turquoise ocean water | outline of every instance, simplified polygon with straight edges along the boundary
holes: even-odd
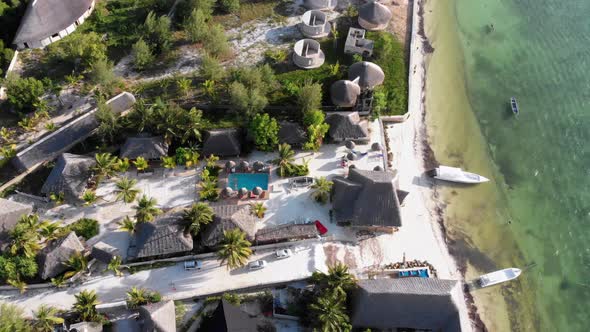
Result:
[[[532,285],[529,291],[535,294],[518,294],[521,298],[528,298],[538,315],[534,329],[544,331],[590,331],[590,0],[454,0],[458,31],[463,51],[467,95],[497,171],[494,183],[502,193],[507,212],[498,216],[496,222],[504,227],[507,223],[524,261],[537,264],[523,275]],[[521,113],[516,119],[510,112],[508,101],[514,95],[519,101]],[[519,306],[508,300],[512,320],[519,320]],[[511,243],[506,250],[514,250]]]

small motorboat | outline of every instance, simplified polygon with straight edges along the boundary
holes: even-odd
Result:
[[[515,268],[508,268],[501,270],[492,272],[481,276],[476,280],[478,285],[482,288],[489,287],[495,285],[515,279],[522,273],[521,269]]]
[[[519,114],[519,111],[518,104],[515,97],[511,97],[510,100],[511,109],[514,114],[517,115]]]
[[[476,174],[464,171],[460,168],[445,166],[440,166],[434,169],[427,172],[427,175],[436,179],[453,182],[473,184],[487,182],[490,180],[483,176]]]

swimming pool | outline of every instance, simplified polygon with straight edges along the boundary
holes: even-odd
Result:
[[[264,190],[268,190],[269,175],[265,173],[232,173],[228,175],[228,186],[235,190],[238,190],[242,188],[245,188],[252,191],[255,187],[260,187]]]

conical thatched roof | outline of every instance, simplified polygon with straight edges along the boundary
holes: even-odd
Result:
[[[163,136],[156,136],[152,137],[146,136],[142,136],[138,137],[131,137],[127,139],[120,152],[120,157],[123,158],[135,159],[139,157],[142,157],[146,159],[159,159],[164,156],[167,156],[168,150],[168,145],[164,141]]]
[[[359,7],[358,11],[359,17],[359,23],[362,27],[370,30],[377,29],[381,28],[382,26],[386,26],[391,19],[392,15],[391,11],[386,6],[375,1],[372,0]],[[369,25],[362,24],[366,22]]]
[[[48,195],[52,193],[59,193],[63,192],[67,201],[77,201],[86,188],[87,182],[92,173],[91,168],[95,163],[95,159],[89,157],[65,153],[64,152],[57,160],[55,165],[41,189],[41,192]]]
[[[175,306],[173,300],[165,301],[157,303],[141,306],[139,309],[140,318],[143,322],[143,326],[142,331],[172,332],[176,332]]]
[[[289,121],[284,121],[280,123],[280,127],[278,135],[279,140],[279,144],[286,143],[292,146],[302,146],[307,140],[307,134],[305,130],[297,123]]]
[[[48,279],[54,277],[67,270],[67,267],[63,264],[75,253],[84,251],[84,247],[74,232],[70,232],[68,235],[51,243],[40,252],[38,256],[39,270],[39,274],[42,279]]]
[[[129,259],[141,259],[166,256],[189,252],[193,249],[193,240],[191,235],[185,232],[185,224],[183,220],[183,211],[173,210],[159,216],[152,222],[138,223],[136,231],[132,240],[132,245],[129,249],[128,254]]]
[[[338,106],[345,107],[351,107],[355,105],[357,101],[357,99],[361,92],[361,89],[359,85],[349,80],[339,80],[332,84],[330,91],[330,96],[334,104]]]
[[[358,112],[336,112],[327,114],[326,121],[330,126],[328,133],[328,135],[333,141],[338,142],[349,140],[353,140],[359,142],[363,142],[369,140],[368,125],[367,120],[361,120]]]
[[[359,79],[358,83],[361,89],[371,89],[378,85],[382,84],[385,78],[383,70],[377,65],[371,62],[364,61],[362,62],[358,62],[349,67],[349,79],[353,80],[357,78]]]

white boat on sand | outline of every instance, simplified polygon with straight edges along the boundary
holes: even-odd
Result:
[[[482,288],[492,286],[501,283],[509,281],[515,279],[520,275],[522,271],[517,268],[509,268],[493,272],[480,276],[477,280],[477,284]]]
[[[445,166],[440,166],[434,169],[427,172],[427,176],[428,175],[436,179],[453,182],[473,184],[487,182],[490,180],[483,176],[477,174],[464,171],[460,168]]]

